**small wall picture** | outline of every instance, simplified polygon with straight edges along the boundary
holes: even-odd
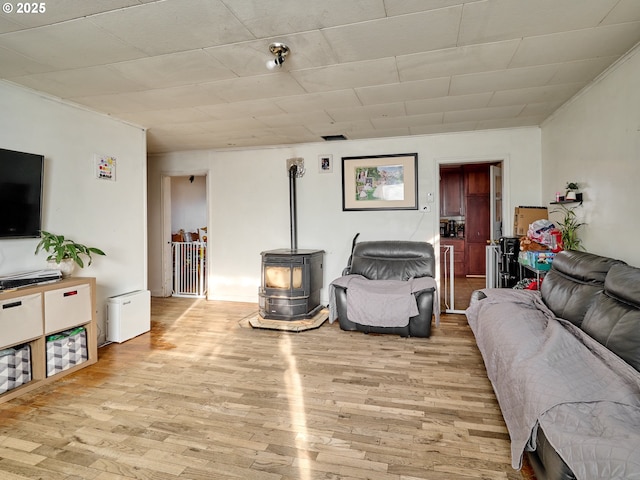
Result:
[[[112,156],[104,155],[99,155],[95,154],[95,170],[96,178],[103,180],[116,181],[116,158]]]
[[[331,173],[333,169],[333,156],[330,154],[327,154],[323,155],[319,155],[319,169],[320,173]]]

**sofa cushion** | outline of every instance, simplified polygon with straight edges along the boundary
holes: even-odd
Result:
[[[426,242],[402,241],[369,241],[356,244],[351,258],[350,273],[361,275],[371,280],[407,280],[414,277],[435,277],[435,259],[433,246]]]
[[[604,291],[599,294],[586,314],[581,328],[593,338],[615,353],[640,372],[640,269],[626,265],[613,265],[610,270],[605,280]]]
[[[546,305],[553,311],[556,316],[570,321],[580,327],[584,318],[595,297],[604,289],[604,282],[609,270],[613,265],[625,263],[621,261],[585,252],[571,251],[563,251],[558,253],[554,259],[551,270],[545,277],[540,289],[542,297]]]

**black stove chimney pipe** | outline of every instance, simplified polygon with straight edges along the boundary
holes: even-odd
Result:
[[[290,204],[290,225],[291,247],[292,252],[297,252],[297,216],[296,193],[296,184],[297,166],[296,164],[292,164],[289,169],[289,182]]]

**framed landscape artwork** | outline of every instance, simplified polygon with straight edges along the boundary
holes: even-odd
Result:
[[[417,179],[418,153],[400,154],[370,156],[348,157],[342,157],[342,189],[343,211],[382,210],[418,210]]]

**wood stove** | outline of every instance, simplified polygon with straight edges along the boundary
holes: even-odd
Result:
[[[320,292],[323,282],[323,250],[306,250],[297,248],[297,233],[296,178],[304,173],[303,159],[299,158],[288,159],[288,169],[290,196],[290,214],[291,248],[287,249],[279,249],[262,252],[261,285],[259,292],[259,315],[263,318],[268,319],[293,321],[314,317],[323,307],[320,303]]]
[[[320,303],[320,292],[323,281],[323,250],[302,250],[279,249],[262,252],[262,280],[259,295],[259,313],[263,318],[281,320],[297,320],[312,317],[324,307]]]

